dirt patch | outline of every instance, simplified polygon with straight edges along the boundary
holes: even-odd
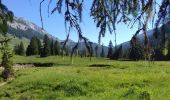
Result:
[[[29,67],[50,67],[54,66],[54,63],[18,63],[14,65],[16,66],[14,67],[22,67],[20,68]]]
[[[36,67],[32,64],[15,64],[14,67],[17,68],[21,68],[32,67]]]

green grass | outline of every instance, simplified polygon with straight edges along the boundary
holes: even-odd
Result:
[[[54,56],[46,58],[29,57],[25,57],[15,56],[14,58],[14,62],[19,63],[31,63],[35,62],[48,63],[55,63],[53,67],[27,68],[21,69],[16,71],[16,75],[14,80],[5,85],[0,87],[0,100],[9,100],[13,99],[22,100],[35,100],[39,99],[48,100],[151,100],[170,100],[170,70],[169,65],[170,67],[170,62],[156,62],[150,66],[148,66],[148,62],[139,62],[117,61],[113,61],[105,59],[97,59],[93,58],[91,62],[90,62],[89,58],[81,58],[75,57],[73,65],[69,57],[65,57],[65,60],[61,57],[54,57]]]

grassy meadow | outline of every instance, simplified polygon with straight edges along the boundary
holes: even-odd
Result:
[[[16,74],[15,79],[0,87],[0,100],[170,100],[170,62],[155,62],[149,66],[149,62],[138,61],[140,62],[124,61],[116,61],[100,58],[92,58],[92,62],[89,58],[81,58],[75,57],[73,61],[70,60],[70,57],[64,57],[64,60],[61,56],[55,57],[53,56],[45,58],[31,57],[27,57],[15,56],[13,59],[15,63],[53,63],[52,67],[43,66],[45,67],[37,67],[15,68]],[[0,83],[3,83],[2,79],[0,77]]]

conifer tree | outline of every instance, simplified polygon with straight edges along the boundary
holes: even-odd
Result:
[[[0,45],[2,45],[1,50],[3,54],[2,56],[2,60],[1,64],[4,68],[3,72],[2,70],[2,75],[3,79],[7,80],[8,78],[14,75],[14,71],[12,67],[14,64],[11,58],[13,57],[13,54],[9,51],[11,51],[7,42],[4,43]]]
[[[38,49],[38,53],[40,56],[42,45],[40,39],[36,38],[37,40]]]
[[[122,45],[121,45],[117,48],[116,48],[111,58],[111,59],[118,60],[122,52]]]
[[[14,50],[13,50],[16,55],[20,54],[19,53],[19,45],[18,44],[14,46]]]
[[[133,60],[137,60],[135,61],[142,59],[143,57],[143,50],[138,40],[137,36],[133,36],[130,42],[131,44],[130,53],[129,54],[129,58]]]
[[[25,56],[25,50],[23,42],[21,40],[20,46],[19,44],[19,48],[18,51],[19,49],[18,55]]]
[[[52,39],[50,44],[51,54],[52,55],[56,54],[53,52],[55,51],[54,48],[54,40]]]
[[[111,58],[113,54],[113,45],[111,39],[108,46],[108,51],[107,58]]]
[[[0,34],[4,36],[4,38],[1,38],[0,42],[1,46],[0,50],[2,51],[2,59],[1,66],[5,68],[4,69],[2,72],[2,77],[6,80],[11,76],[13,76],[14,75],[13,70],[13,61],[11,59],[13,55],[11,52],[11,50],[9,48],[8,44],[11,39],[10,40],[7,36],[8,27],[8,23],[6,22],[12,22],[13,20],[13,16],[14,16],[12,12],[3,4],[2,5],[2,0],[0,0]]]
[[[30,43],[27,48],[26,53],[27,56],[36,55],[40,54],[39,53],[39,49],[38,47],[37,38],[36,37],[32,37]]]
[[[42,50],[41,57],[45,57],[50,56],[51,52],[50,45],[50,40],[48,36],[46,35],[45,34],[43,41],[43,46]]]
[[[54,44],[54,54],[56,55],[60,55],[60,49],[61,51],[60,46],[60,45],[58,41],[56,40]]]
[[[82,51],[82,55],[83,57],[87,57],[88,55],[86,47],[84,47]]]
[[[98,45],[96,45],[95,48],[95,55],[97,58],[98,54]]]
[[[102,44],[102,48],[100,56],[103,57],[105,57],[104,50],[104,46]]]

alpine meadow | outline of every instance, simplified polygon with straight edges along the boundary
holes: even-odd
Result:
[[[0,73],[0,100],[170,100],[170,28],[170,0],[21,0],[0,0]]]

